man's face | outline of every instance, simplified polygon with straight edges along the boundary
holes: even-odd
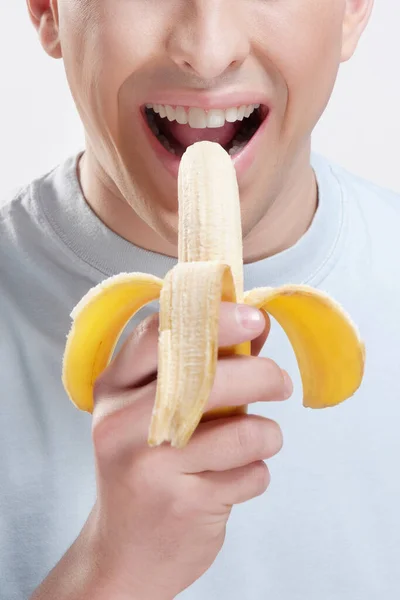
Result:
[[[259,222],[293,170],[308,160],[310,133],[327,104],[337,73],[342,51],[342,31],[346,0],[58,0],[61,47],[69,83],[87,134],[89,148],[95,157],[103,177],[148,222],[170,240],[175,240],[177,201],[177,172],[180,156],[187,145],[197,139],[217,140],[231,152],[237,169],[243,212],[243,229],[245,235]],[[236,120],[244,115],[229,109],[246,106],[247,114],[258,105],[248,119]],[[204,128],[207,118],[217,126],[226,123],[223,127]],[[218,112],[207,113],[212,108]]]

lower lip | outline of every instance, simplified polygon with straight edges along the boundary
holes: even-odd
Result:
[[[257,154],[260,143],[269,121],[270,110],[264,119],[259,128],[245,147],[236,154],[231,157],[239,180],[245,173],[253,163]],[[177,179],[179,170],[180,161],[180,157],[172,154],[160,143],[149,127],[144,110],[141,111],[143,125],[145,132],[150,144],[160,161],[173,178]]]

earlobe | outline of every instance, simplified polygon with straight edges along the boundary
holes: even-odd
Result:
[[[27,0],[27,4],[31,21],[37,30],[42,45],[45,51],[53,58],[62,58],[62,53],[59,36],[58,17],[58,9],[57,0]]]
[[[346,0],[345,5],[345,11],[343,23],[343,34],[341,60],[344,62],[350,59],[353,55],[356,49],[361,36],[367,26],[374,4],[374,0]]]

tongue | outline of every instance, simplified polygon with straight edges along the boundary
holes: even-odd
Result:
[[[171,122],[164,120],[163,127],[166,133],[172,137],[185,148],[199,141],[205,141],[216,142],[223,146],[232,141],[241,125],[241,122],[229,123],[227,121],[223,127],[215,128],[196,129],[192,128],[188,125],[183,125],[179,124],[175,121]]]

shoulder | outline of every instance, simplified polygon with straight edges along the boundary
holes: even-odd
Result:
[[[0,200],[0,276],[2,292],[0,296],[0,305],[1,319],[3,320],[7,312],[4,307],[14,305],[18,297],[18,291],[20,287],[20,283],[24,278],[28,270],[27,265],[31,257],[30,242],[32,238],[33,231],[29,206],[31,199],[31,186],[27,185],[18,189],[12,190],[3,196]]]
[[[33,319],[36,323],[40,323],[44,303],[48,294],[53,294],[54,281],[65,265],[62,261],[61,244],[57,245],[56,238],[44,208],[45,200],[51,205],[56,201],[53,192],[46,197],[45,184],[52,180],[52,175],[57,167],[0,198],[0,279],[1,283],[0,306],[0,330],[2,322],[20,323],[21,314],[27,319]]]
[[[12,190],[3,196],[0,200],[0,256],[9,255],[15,252],[20,241],[21,235],[21,226],[29,213],[29,206],[31,199],[31,194],[30,185]],[[6,264],[2,260],[3,265]]]
[[[0,278],[2,285],[2,298],[0,304],[4,313],[4,303],[8,297],[12,305],[22,292],[23,288],[30,289],[35,285],[35,279],[41,272],[44,253],[48,245],[48,229],[45,223],[45,219],[40,206],[40,187],[46,175],[43,175],[29,183],[4,195],[0,200]]]
[[[44,182],[56,169],[52,169],[34,179],[27,184],[10,191],[0,198],[0,256],[27,257],[40,239],[42,241],[48,228],[45,216],[41,207],[41,189]]]
[[[373,216],[374,219],[383,220],[389,217],[395,218],[396,222],[400,217],[400,195],[398,192],[377,184],[367,179],[357,175],[334,163],[329,163],[330,170],[339,183],[346,201],[352,204],[357,204],[361,211],[367,216]]]
[[[345,269],[352,273],[352,279],[362,285],[361,281],[368,282],[370,295],[372,288],[379,288],[382,295],[398,303],[400,296],[400,285],[397,278],[392,275],[399,270],[400,242],[400,194],[393,190],[384,187],[352,173],[340,166],[331,163],[330,167],[333,175],[338,180],[342,193],[343,202],[345,206],[346,224]]]
[[[0,197],[0,227],[3,232],[7,227],[14,214],[16,207],[19,206],[23,198],[27,195],[28,191],[28,186],[21,187],[10,190]]]
[[[314,168],[324,170],[332,180],[333,184],[339,186],[343,204],[346,208],[353,232],[364,230],[371,240],[383,246],[394,242],[400,244],[400,194],[393,190],[384,187],[355,174],[343,167],[318,155],[313,157]]]
[[[28,184],[10,191],[0,198],[0,248],[6,242],[17,242],[15,235],[23,228],[25,232],[31,226],[37,222],[37,207],[35,207],[36,201],[36,191],[40,188],[40,184],[43,177],[41,177]]]

